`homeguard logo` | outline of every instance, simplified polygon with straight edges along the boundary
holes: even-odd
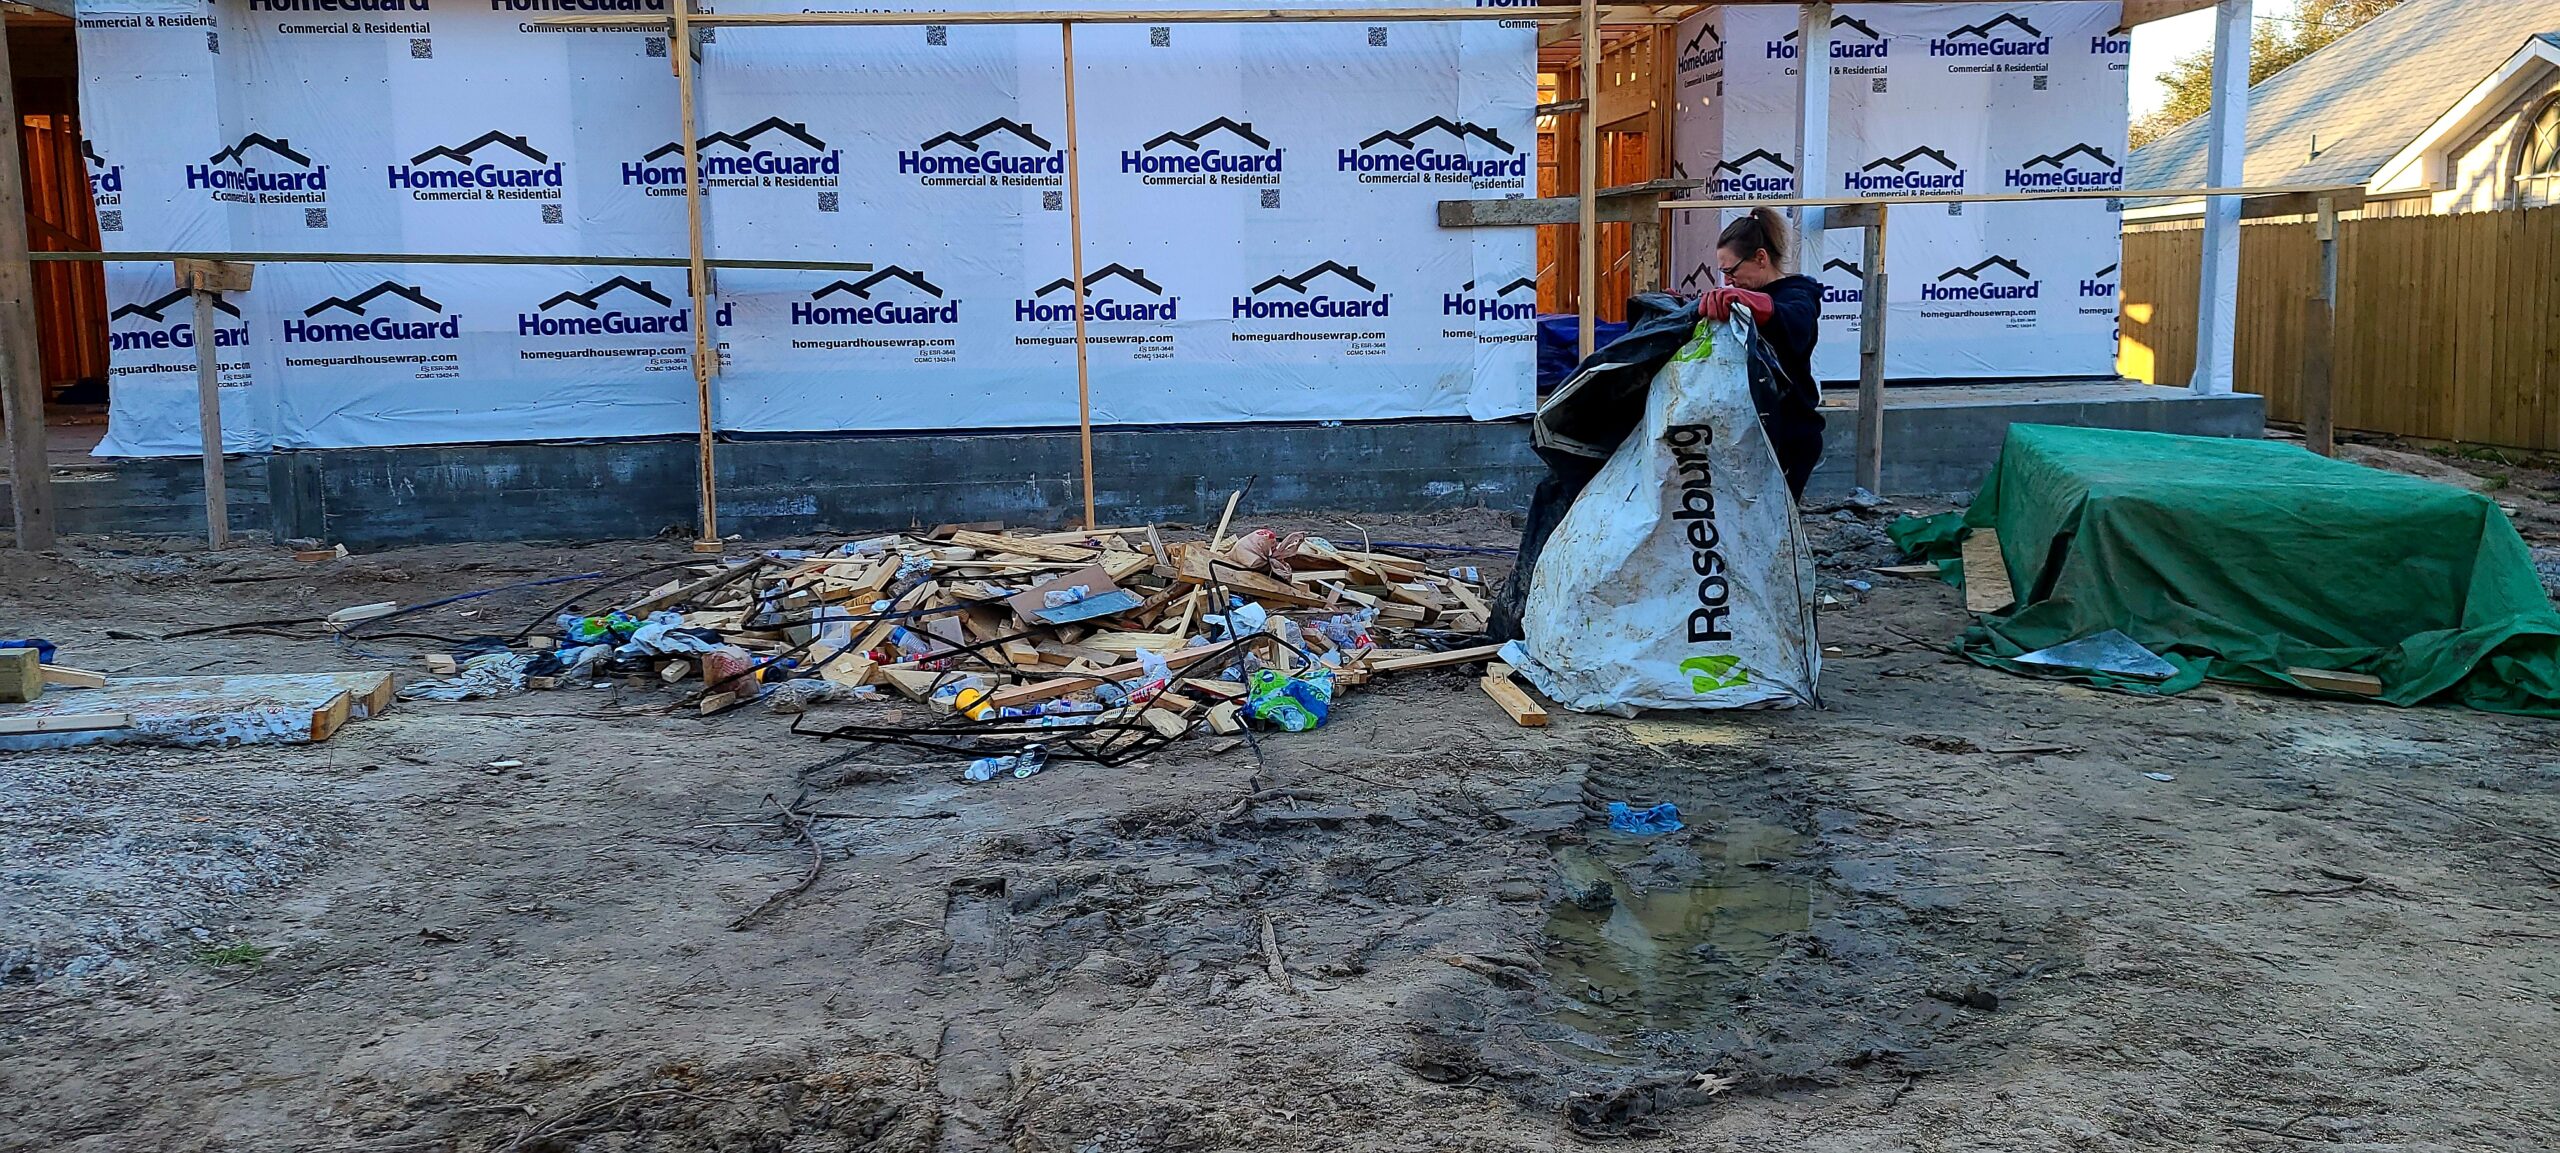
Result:
[[[715,132],[700,138],[695,144],[705,187],[834,187],[840,182],[841,150],[829,149],[825,141],[809,133],[804,123],[788,122],[777,116],[768,118],[738,133]],[[646,153],[640,162],[621,164],[621,184],[646,188],[648,195],[683,195],[682,143],[670,142]]]
[[[1823,265],[1822,272],[1826,275],[1835,272],[1846,272],[1852,287],[1840,288],[1826,281],[1822,283],[1822,304],[1863,304],[1864,270],[1858,263],[1840,259],[1830,259]]]
[[[442,305],[427,296],[421,288],[386,280],[352,297],[330,297],[306,309],[302,318],[287,318],[282,333],[287,343],[320,343],[459,339],[459,316],[444,314]],[[386,294],[408,305],[411,312],[426,314],[434,319],[399,320],[387,315],[371,315],[367,309]],[[356,320],[315,319],[335,310]]]
[[[1676,71],[1684,74],[1721,64],[1726,56],[1720,33],[1713,24],[1701,25],[1698,35],[1680,46],[1676,61]]]
[[[502,12],[664,12],[667,0],[490,0],[490,10]]]
[[[341,12],[425,12],[430,10],[430,0],[249,0],[248,9],[253,12],[291,12],[314,13]]]
[[[387,167],[388,188],[411,191],[415,200],[558,199],[561,195],[564,166],[532,146],[527,137],[493,130],[459,146],[437,146],[415,155],[408,164]],[[518,163],[480,163],[475,154],[491,152]]]
[[[1284,151],[1253,130],[1252,124],[1220,116],[1184,133],[1166,132],[1150,140],[1139,150],[1123,150],[1120,154],[1120,172],[1141,175],[1146,185],[1275,185],[1281,182]],[[1204,147],[1204,142],[1220,134],[1243,149]]]
[[[1179,297],[1166,295],[1161,285],[1148,278],[1144,271],[1112,262],[1086,278],[1084,288],[1088,300],[1083,305],[1085,319],[1095,322],[1132,321],[1172,322],[1178,319]],[[1072,299],[1043,303],[1041,299],[1073,291],[1073,280],[1062,277],[1038,289],[1031,299],[1015,299],[1015,320],[1020,323],[1072,322],[1076,316]],[[1156,300],[1125,300],[1100,293],[1109,291],[1104,282],[1116,279]]]
[[[191,309],[190,293],[183,288],[146,303],[128,303],[113,310],[110,315],[110,350],[116,352],[195,348],[195,328],[189,321],[172,321],[168,314],[173,306],[186,305]],[[237,327],[218,327],[215,331],[215,345],[217,349],[241,346],[247,342],[248,330],[245,321]],[[217,293],[213,295],[213,307],[219,313],[235,319],[241,318],[240,310]],[[128,326],[122,331],[115,331],[114,326],[129,319],[155,327]]]
[[[2085,299],[2103,299],[2112,300],[2118,295],[2120,264],[2111,264],[2079,282],[2079,296]]]
[[[915,149],[897,153],[897,171],[903,175],[918,175],[925,186],[1062,186],[1065,156],[1029,124],[999,117],[962,133],[945,132],[926,140]],[[1033,151],[1007,151],[1004,145],[1008,137]]]
[[[1527,158],[1492,129],[1468,122],[1433,116],[1401,131],[1381,131],[1363,140],[1356,148],[1337,150],[1337,171],[1359,173],[1361,183],[1471,183],[1478,188],[1522,187],[1525,183]],[[1465,144],[1469,139],[1479,140],[1504,153],[1504,158],[1474,160],[1465,152]],[[1433,133],[1445,134],[1457,143],[1458,151],[1444,151],[1421,144],[1422,138]]]
[[[1885,59],[1889,57],[1890,38],[1880,34],[1866,22],[1847,16],[1836,16],[1830,24],[1835,33],[1829,43],[1828,56],[1834,60]],[[1776,60],[1795,60],[1799,57],[1798,32],[1790,32],[1780,39],[1765,42],[1766,58]]]
[[[1712,266],[1702,262],[1680,277],[1675,286],[1677,292],[1688,295],[1696,295],[1714,286],[1715,275]]]
[[[1843,188],[1854,193],[1961,193],[1966,190],[1967,172],[1939,149],[1920,146],[1894,157],[1881,157],[1843,175]]]
[[[542,302],[534,312],[518,313],[519,336],[527,337],[649,335],[688,333],[691,329],[689,308],[679,307],[669,295],[657,291],[651,281],[638,281],[618,274],[582,292],[562,292]],[[727,325],[730,305],[723,304],[714,318],[717,325]],[[641,309],[640,304],[654,305],[654,309]]]
[[[1376,283],[1361,275],[1357,267],[1325,260],[1293,276],[1274,275],[1254,287],[1250,295],[1231,298],[1231,319],[1330,319],[1363,317],[1382,318],[1390,315],[1391,294],[1378,292]],[[1310,284],[1325,274],[1356,288],[1365,295],[1336,296],[1321,291],[1309,296]],[[1262,294],[1283,288],[1297,296],[1264,298]]]
[[[1760,148],[1729,160],[1720,161],[1714,168],[1712,186],[1716,196],[1729,198],[1780,198],[1792,196],[1796,188],[1795,169],[1778,152]],[[1771,170],[1784,175],[1771,175]]]
[[[2121,166],[2096,145],[2079,143],[2058,152],[2034,157],[2004,172],[2003,184],[2007,189],[2022,191],[2066,191],[2122,189],[2125,175]],[[2085,158],[2092,163],[2075,163],[2076,158]]]
[[[1537,286],[1534,279],[1524,275],[1486,294],[1479,295],[1476,281],[1469,281],[1456,293],[1443,295],[1443,316],[1471,320],[1475,322],[1525,320],[1534,318],[1536,306],[1535,297]]]
[[[944,300],[942,290],[918,272],[891,265],[854,282],[836,280],[812,292],[808,300],[791,304],[790,324],[803,325],[957,324],[959,319],[959,300]],[[938,303],[903,303],[873,300],[873,289],[893,279]]]
[[[84,162],[93,202],[104,205],[120,204],[120,194],[125,190],[122,166],[108,163],[96,150],[93,142],[83,136],[79,144],[80,154]]]
[[[2012,13],[2004,14],[1978,24],[1962,26],[1930,41],[1929,54],[1933,57],[2044,56],[2050,55],[2052,40],[2027,20]]]
[[[209,190],[214,200],[241,203],[317,203],[326,199],[328,165],[314,165],[313,158],[291,147],[289,140],[249,132],[234,144],[212,155],[205,164],[185,166],[186,187]],[[263,171],[253,160],[253,154],[263,154],[269,163],[280,162],[297,170]]]
[[[2041,285],[2028,270],[2010,258],[1995,255],[1969,266],[1949,269],[1936,278],[1936,282],[1922,285],[1922,299],[1929,302],[2034,300],[2039,298]]]

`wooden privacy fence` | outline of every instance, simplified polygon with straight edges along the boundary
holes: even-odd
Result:
[[[2560,451],[2560,207],[2517,211],[2342,221],[2335,334],[2334,401],[2337,428],[2546,451]],[[2244,225],[2236,343],[2236,388],[2266,396],[2271,420],[2300,420],[2299,388],[2308,308],[2319,281],[2318,245],[2310,223]],[[2121,281],[2119,371],[2152,383],[2184,385],[2195,361],[2200,228],[2126,233]]]

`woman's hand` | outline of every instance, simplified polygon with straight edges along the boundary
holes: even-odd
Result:
[[[1732,308],[1738,304],[1751,313],[1757,323],[1766,324],[1774,315],[1774,305],[1772,299],[1764,293],[1729,286],[1712,289],[1701,298],[1700,311],[1707,320],[1720,323],[1730,318]]]

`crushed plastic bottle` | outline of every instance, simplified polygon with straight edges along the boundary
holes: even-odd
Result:
[[[1048,753],[1045,744],[1033,743],[1025,746],[1021,754],[1014,758],[1015,762],[1011,770],[1015,779],[1025,779],[1037,774],[1047,765]]]
[[[1019,760],[1018,756],[1007,755],[980,758],[971,762],[963,773],[966,779],[975,782],[991,781],[1000,774],[1013,771]]]

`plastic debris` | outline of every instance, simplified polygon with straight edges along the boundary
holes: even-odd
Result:
[[[1684,826],[1675,803],[1665,802],[1640,810],[1623,801],[1608,802],[1609,825],[1613,830],[1638,835],[1654,835],[1679,831]]]
[[[2098,673],[2154,681],[2166,680],[2176,675],[2177,668],[2120,630],[2108,629],[2093,635],[2024,654],[2013,659],[2018,663],[2069,672]]]
[[[1252,674],[1248,687],[1247,714],[1290,732],[1310,731],[1321,726],[1329,716],[1333,679],[1331,671],[1320,666],[1301,676],[1291,676],[1274,669],[1260,669]]]

